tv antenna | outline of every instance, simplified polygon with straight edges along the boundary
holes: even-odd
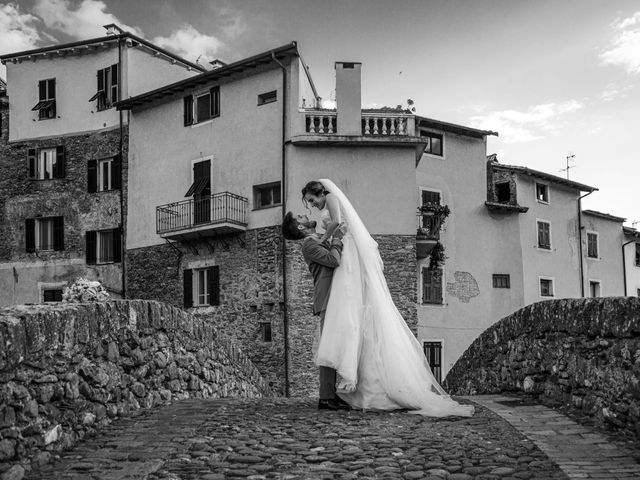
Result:
[[[571,164],[572,159],[574,159],[576,155],[571,152],[569,152],[566,157],[566,168],[559,170],[561,172],[566,172],[567,180],[569,179],[569,172],[571,168],[575,168],[576,166],[575,164]]]

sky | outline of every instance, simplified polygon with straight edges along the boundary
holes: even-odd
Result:
[[[500,133],[488,139],[487,154],[497,153],[500,163],[520,165],[566,177],[567,156],[571,156],[569,178],[600,189],[583,200],[583,207],[627,218],[626,226],[640,220],[640,203],[635,195],[640,178],[640,84],[640,2],[636,0],[198,0],[25,0],[0,3],[0,54],[105,35],[102,26],[110,22],[193,61],[206,62],[217,58],[229,63],[295,41],[321,95],[329,106],[335,98],[334,61],[362,62],[362,108],[403,105],[412,98],[418,115]],[[7,78],[2,66],[0,76]]]

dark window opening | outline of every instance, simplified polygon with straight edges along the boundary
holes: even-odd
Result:
[[[438,342],[424,342],[423,347],[424,353],[431,368],[433,374],[437,382],[440,383],[442,382],[442,342],[436,341]]]
[[[258,185],[253,187],[254,195],[254,209],[266,208],[281,204],[281,182],[274,182],[268,184]]]
[[[272,327],[271,323],[268,323],[264,322],[262,323],[261,324],[261,331],[262,341],[265,342],[272,342]]]
[[[543,184],[537,183],[536,184],[536,196],[538,201],[544,203],[549,203],[548,188],[548,186]]]
[[[635,264],[636,266],[640,266],[640,243],[636,243],[635,246]]]
[[[500,203],[507,203],[511,201],[511,191],[510,182],[500,182],[495,184],[496,200]]]
[[[258,95],[258,105],[263,105],[269,103],[271,103],[277,101],[277,91],[275,90],[270,92],[269,92]]]
[[[508,274],[493,274],[493,288],[510,288],[510,275]]]
[[[600,296],[600,282],[594,281],[590,281],[589,284],[590,297],[595,298],[601,297]]]
[[[46,302],[61,302],[62,300],[63,293],[62,289],[47,289],[43,291],[43,301]]]
[[[426,145],[424,151],[426,153],[439,156],[443,156],[443,135],[437,134],[431,132],[425,131],[420,131],[420,136],[426,141]]]

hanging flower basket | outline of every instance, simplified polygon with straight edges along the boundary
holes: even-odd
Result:
[[[436,270],[442,267],[446,259],[444,247],[440,242],[436,242],[434,246],[429,255],[430,259],[428,268],[431,270]]]
[[[429,202],[418,207],[417,215],[423,218],[423,225],[417,229],[417,235],[418,239],[438,239],[438,235],[443,224],[450,213],[450,210],[448,206],[433,202]],[[429,220],[425,219],[426,216]]]

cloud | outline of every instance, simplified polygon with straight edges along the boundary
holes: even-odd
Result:
[[[48,28],[62,32],[74,38],[81,39],[103,36],[105,35],[104,25],[114,23],[124,30],[139,36],[143,36],[142,30],[137,27],[127,25],[112,14],[106,11],[108,6],[101,0],[83,0],[78,4],[74,4],[69,0],[36,0],[33,10],[43,21]]]
[[[630,74],[640,74],[640,10],[630,17],[614,22],[613,27],[616,33],[609,47],[604,51],[600,55],[601,62],[605,65],[621,66]]]
[[[219,51],[225,44],[216,37],[201,33],[189,24],[184,24],[181,28],[175,31],[169,37],[155,37],[152,42],[161,47],[168,49],[189,60],[194,61],[201,55],[208,60],[213,60]]]
[[[549,103],[532,106],[525,111],[509,110],[497,111],[471,117],[470,122],[473,127],[490,130],[497,131],[505,143],[519,143],[532,141],[544,138],[545,133],[555,134],[560,127],[564,125],[563,116],[585,107],[582,103],[573,99],[560,103]]]
[[[26,13],[21,13],[17,4],[9,3],[5,5],[0,4],[0,54],[4,54],[27,50],[36,47],[41,38],[38,32],[37,25],[39,19],[33,15]],[[0,65],[0,77],[6,78],[6,67]]]
[[[221,28],[222,32],[226,38],[231,39],[236,38],[247,30],[248,26],[244,16],[243,12],[235,8],[228,6],[224,6],[219,11],[217,15],[219,20],[221,20],[222,24]]]

